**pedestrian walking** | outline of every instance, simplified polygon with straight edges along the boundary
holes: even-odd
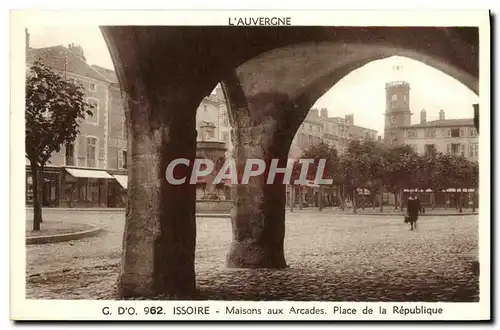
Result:
[[[422,207],[419,199],[416,195],[416,194],[412,192],[409,197],[407,204],[407,215],[411,226],[410,230],[417,229],[417,222],[419,213],[422,209]]]

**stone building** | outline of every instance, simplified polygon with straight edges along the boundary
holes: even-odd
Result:
[[[328,109],[324,108],[320,109],[312,108],[298,130],[293,140],[290,148],[289,157],[295,159],[300,158],[304,151],[312,146],[323,142],[331,146],[335,147],[339,154],[343,153],[347,149],[349,141],[353,139],[362,139],[377,140],[377,131],[372,129],[360,126],[354,125],[354,114],[347,114],[344,118],[328,116]],[[302,203],[306,206],[313,205],[318,207],[319,190],[319,186],[313,182],[309,182],[306,187],[300,188],[302,192],[297,189],[294,193],[294,202],[297,203],[302,199]],[[337,193],[334,188],[329,188],[322,192],[325,206],[332,204],[334,197]],[[289,203],[290,188],[288,185],[287,190],[287,203]]]
[[[413,147],[414,150],[420,154],[430,154],[434,152],[439,152],[464,156],[470,160],[474,161],[478,161],[479,144],[477,131],[474,125],[473,118],[461,119],[445,119],[445,114],[444,110],[439,110],[439,120],[427,121],[426,118],[427,114],[425,108],[420,111],[420,123],[412,125],[403,129],[403,133],[405,137],[404,142]]]
[[[416,124],[411,124],[411,119],[412,113],[409,106],[410,94],[410,84],[404,81],[395,81],[386,84],[386,105],[384,138],[384,142],[391,145],[401,145],[406,144],[412,146],[414,150],[420,154],[428,154],[434,152],[439,152],[464,156],[471,160],[478,161],[478,135],[475,127],[473,118],[457,119],[446,119],[444,110],[440,110],[438,116],[438,120],[427,121],[427,112],[424,108],[420,112],[420,121]]]
[[[346,150],[348,143],[351,139],[364,139],[377,140],[377,131],[372,129],[360,126],[354,124],[354,114],[346,114],[344,118],[338,117],[332,117],[328,116],[328,109],[324,108],[320,109],[312,108],[298,130],[292,142],[289,154],[291,158],[299,158],[303,152],[312,146],[323,142],[336,148],[340,154]]]
[[[198,141],[223,141],[227,150],[225,154],[226,158],[230,156],[232,152],[231,131],[225,99],[221,88],[218,85],[215,90],[215,94],[211,94],[202,100],[198,108],[196,118],[196,123],[198,135],[197,138]]]
[[[66,47],[62,45],[35,49],[27,47],[27,70],[35,60],[40,60],[54,70],[68,79],[81,84],[85,90],[87,101],[95,106],[95,114],[88,116],[80,123],[80,133],[74,143],[63,147],[59,153],[53,154],[43,176],[42,205],[46,207],[124,207],[127,185],[127,132],[120,88],[116,74],[113,70],[87,63],[82,47],[71,43]],[[231,154],[230,126],[222,89],[218,87],[215,92],[202,100],[197,113],[198,141],[224,141],[226,150],[225,157]],[[32,181],[29,163],[26,161],[26,200],[28,205],[32,203],[33,198]]]
[[[86,94],[86,101],[94,106],[93,115],[87,117],[80,122],[80,132],[74,143],[62,147],[60,152],[52,155],[42,179],[42,205],[52,207],[60,206],[81,207],[106,207],[123,206],[125,198],[127,157],[126,148],[126,130],[119,86],[116,76],[112,70],[89,65],[86,60],[83,49],[79,45],[71,44],[66,47],[62,45],[35,49],[27,47],[27,70],[35,60],[41,61],[67,79],[82,85]],[[26,198],[27,204],[31,204],[33,196],[31,172],[27,161],[26,176]]]
[[[443,108],[438,113],[438,120],[427,121],[427,112],[424,108],[420,112],[420,119],[418,123],[411,124],[412,113],[409,106],[410,94],[410,84],[404,81],[394,81],[386,84],[386,105],[384,139],[385,144],[396,146],[405,144],[410,146],[420,155],[427,155],[437,152],[463,156],[472,161],[479,161],[479,147],[478,133],[474,123],[474,118],[454,119],[446,119]],[[444,191],[438,192],[433,192],[429,190],[420,193],[420,198],[424,205],[447,206],[454,205],[458,208],[459,200],[458,191],[454,188],[449,188]],[[477,202],[478,198],[477,193],[472,189],[466,191],[467,195],[462,201],[464,207],[468,207]],[[405,199],[411,188],[409,186],[405,191]],[[473,109],[471,104],[471,114]]]

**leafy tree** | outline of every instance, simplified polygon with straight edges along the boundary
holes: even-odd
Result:
[[[419,159],[417,154],[409,145],[404,145],[400,146],[392,147],[385,153],[385,163],[387,164],[383,175],[384,186],[395,195],[396,198],[395,209],[399,204],[402,208],[402,189],[410,187],[412,183],[412,177],[417,168]]]
[[[26,135],[25,148],[26,157],[30,162],[33,181],[34,201],[34,215],[33,230],[40,230],[40,225],[42,221],[41,198],[41,187],[40,182],[45,166],[54,152],[59,152],[62,145],[72,143],[76,138],[79,132],[79,120],[85,118],[85,114],[92,115],[91,106],[85,102],[85,93],[83,87],[67,80],[39,61],[35,61],[31,67],[26,79],[26,101],[25,116],[26,124],[25,131]]]
[[[304,151],[302,155],[302,159],[313,159],[314,161],[309,167],[307,179],[314,180],[319,169],[319,161],[322,159],[326,160],[322,178],[325,179],[330,179],[334,180],[334,184],[339,182],[338,170],[339,160],[338,154],[336,149],[323,142],[319,142],[321,143],[312,146]],[[320,190],[318,198],[319,209],[322,210],[323,204],[322,188],[320,185]]]
[[[476,204],[475,198],[476,194],[479,184],[479,166],[478,162],[472,162],[470,163],[469,172],[469,176],[467,181],[469,184],[469,188],[473,188],[474,190],[473,196],[472,211],[475,212]]]
[[[342,181],[344,184],[349,195],[353,196],[353,212],[357,213],[357,188],[365,188],[379,184],[379,180],[382,176],[382,168],[381,164],[382,160],[382,153],[378,146],[375,142],[367,140],[361,140],[355,139],[350,141],[346,152],[342,154],[339,164],[339,172],[342,176]]]
[[[462,156],[456,156],[452,158],[454,163],[454,172],[451,178],[453,185],[457,190],[460,189],[460,192],[458,197],[459,207],[459,212],[463,212],[463,189],[472,187],[472,175],[471,177],[472,169],[471,162],[466,158]]]

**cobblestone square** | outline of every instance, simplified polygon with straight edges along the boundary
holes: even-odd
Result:
[[[281,270],[248,269],[226,269],[225,257],[231,238],[230,218],[198,218],[196,266],[199,293],[191,299],[270,300],[396,301],[478,301],[479,293],[478,276],[471,271],[470,263],[461,256],[478,244],[478,215],[420,217],[418,230],[411,232],[401,216],[347,215],[331,214],[315,210],[297,211],[292,213],[287,212],[286,221],[285,254],[289,268]],[[64,221],[97,225],[104,230],[100,236],[67,242],[27,246],[26,265],[27,299],[115,299],[115,284],[119,271],[124,221],[124,211],[90,211],[81,212],[54,210],[44,210],[45,220]],[[28,220],[33,215],[27,211]]]

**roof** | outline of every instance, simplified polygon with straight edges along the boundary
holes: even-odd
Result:
[[[454,119],[440,120],[430,121],[425,123],[421,123],[415,124],[410,126],[410,128],[416,128],[445,127],[449,127],[470,126],[474,126],[473,119],[471,118],[468,118],[464,119]]]
[[[110,69],[95,65],[93,65],[90,67],[102,75],[110,82],[118,84],[118,79],[116,74],[115,71]]]
[[[368,131],[373,133],[377,133],[378,131],[374,129],[364,127],[356,125],[352,125],[352,128],[356,128],[361,130]]]
[[[33,62],[36,60],[40,60],[53,69],[60,71],[65,71],[87,77],[102,81],[109,81],[106,77],[87,64],[84,58],[81,57],[62,45],[57,46],[33,49],[34,48],[29,49],[27,59],[28,62]]]

